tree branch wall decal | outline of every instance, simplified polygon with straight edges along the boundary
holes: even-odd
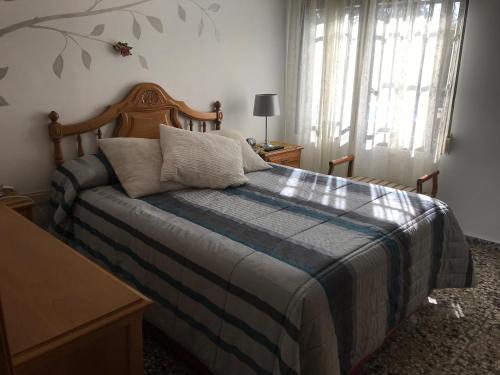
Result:
[[[0,68],[0,81],[6,76],[8,71],[8,67],[2,67],[4,68]],[[4,97],[0,95],[0,107],[9,105],[7,101],[4,98]]]
[[[63,39],[63,45],[60,52],[55,58],[53,64],[53,72],[58,78],[62,78],[64,67],[64,53],[70,43],[81,50],[81,60],[83,65],[87,70],[91,70],[92,58],[91,52],[83,48],[79,40],[86,39],[113,47],[114,43],[100,37],[105,32],[105,24],[97,24],[88,35],[43,24],[48,22],[66,19],[89,17],[115,12],[126,12],[132,17],[132,34],[138,41],[142,36],[141,18],[147,20],[151,27],[159,33],[163,33],[163,22],[157,17],[145,14],[134,9],[138,6],[156,0],[141,0],[131,1],[123,5],[99,8],[103,0],[93,0],[92,5],[85,10],[33,18],[16,23],[0,29],[0,38],[15,31],[28,28],[50,31],[59,34]],[[205,8],[196,0],[183,0],[198,8],[200,12],[198,27],[198,38],[202,35],[205,29],[205,21],[207,20],[211,26],[216,40],[220,42],[220,35],[213,17],[221,8],[220,4],[214,2]],[[178,0],[177,9],[179,19],[183,22],[187,22],[187,12]],[[143,55],[137,54],[138,61],[141,67],[145,69],[149,68],[147,60]],[[0,82],[7,74],[9,68],[0,66]],[[9,105],[6,99],[0,95],[0,107]],[[14,0],[0,0],[5,2]]]

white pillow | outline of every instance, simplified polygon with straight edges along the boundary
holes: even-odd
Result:
[[[160,140],[163,157],[163,164],[161,170],[161,180],[177,182],[189,186],[203,188],[223,189],[229,186],[239,186],[248,181],[244,174],[241,149],[238,143],[231,139],[213,134],[188,131],[165,125],[160,125]]]
[[[210,133],[230,138],[236,141],[240,146],[242,151],[243,167],[245,173],[269,169],[272,167],[264,161],[252,148],[240,134],[235,131],[224,129],[221,130],[210,131]]]
[[[162,164],[162,157],[159,139],[128,138],[122,138],[113,138],[101,139],[98,143],[100,148],[105,154],[112,166],[121,184],[127,193],[131,198],[135,198],[156,193],[172,190],[178,190],[185,187],[181,184],[170,182],[160,182],[160,172]]]

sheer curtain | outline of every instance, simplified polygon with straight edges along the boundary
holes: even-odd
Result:
[[[360,10],[359,1],[352,1],[347,4],[342,0],[290,0],[288,10],[288,32],[286,85],[286,139],[290,142],[304,145],[301,163],[304,168],[325,172],[328,167],[328,161],[334,156],[339,156],[350,151],[352,134],[351,129],[354,94],[355,76],[357,69],[356,57],[359,31]]]
[[[330,159],[349,153],[356,153],[355,174],[387,179],[413,186],[417,178],[435,168],[443,151],[448,135],[453,95],[455,85],[465,9],[465,0],[289,0],[288,25],[286,123],[287,140],[305,145],[303,164],[305,168],[325,172]]]

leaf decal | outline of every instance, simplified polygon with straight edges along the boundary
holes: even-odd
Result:
[[[186,12],[183,7],[179,4],[178,5],[178,15],[181,20],[185,22],[186,20]]]
[[[99,36],[104,32],[105,26],[104,24],[99,24],[95,26],[90,35],[95,36]]]
[[[88,51],[82,49],[81,54],[82,61],[84,66],[89,70],[90,70],[91,63],[92,59],[91,56]]]
[[[219,32],[216,28],[214,31],[215,37],[217,42],[220,42],[221,41],[221,37]]]
[[[208,10],[214,12],[218,12],[221,6],[219,5],[221,4],[213,3],[208,7]]]
[[[152,27],[160,33],[163,33],[163,26],[162,21],[158,18],[151,16],[146,16],[147,20],[148,20]]]
[[[145,69],[147,70],[149,69],[148,64],[146,58],[141,55],[138,55],[140,65]]]
[[[1,95],[0,97],[0,107],[4,106],[8,106],[9,104]]]
[[[204,21],[202,16],[200,19],[200,21],[198,27],[198,37],[200,37],[202,35],[204,27]]]
[[[141,33],[141,29],[140,25],[135,17],[133,19],[133,34],[136,39],[140,39]]]
[[[61,78],[62,73],[64,65],[64,61],[62,56],[60,53],[56,58],[53,64],[53,70],[57,77],[60,78]]]
[[[0,80],[1,80],[6,76],[8,69],[8,67],[3,67],[5,68],[0,68]]]

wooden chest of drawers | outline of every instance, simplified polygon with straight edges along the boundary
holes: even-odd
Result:
[[[300,167],[301,152],[303,148],[302,146],[289,144],[278,142],[273,142],[273,144],[280,144],[284,146],[284,148],[279,150],[267,152],[259,149],[259,154],[265,161],[284,165],[297,168],[301,168]]]
[[[86,375],[90,374],[123,375],[138,375],[143,373],[142,332],[142,318],[144,310],[151,301],[25,218],[4,205],[0,203],[0,291],[3,307],[7,340],[12,358],[13,367],[16,375]]]

